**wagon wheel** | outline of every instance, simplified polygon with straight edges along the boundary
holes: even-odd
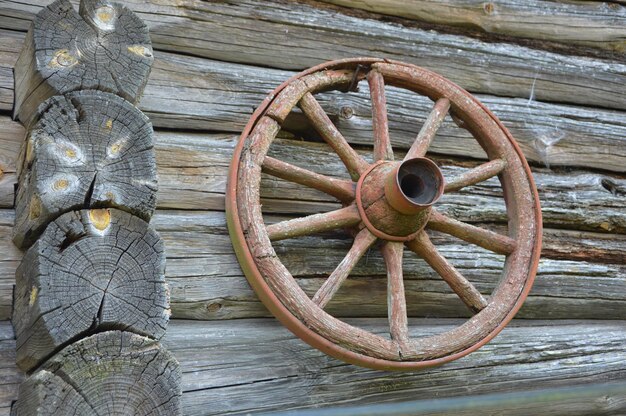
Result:
[[[310,69],[288,80],[269,95],[253,115],[242,135],[230,168],[226,205],[230,235],[240,263],[250,283],[265,305],[283,324],[308,343],[333,356],[351,363],[379,369],[412,369],[440,364],[466,355],[488,342],[511,320],[528,294],[536,272],[541,244],[541,215],[537,193],[528,165],[515,141],[494,115],[469,93],[439,75],[409,64],[365,58],[329,62]],[[464,323],[442,334],[416,338],[409,336],[403,280],[402,260],[404,249],[411,250],[428,263],[475,314]],[[378,239],[387,270],[390,339],[350,325],[325,312],[324,308],[361,257]],[[342,228],[356,236],[349,252],[312,298],[303,291],[276,255],[271,242]],[[328,177],[267,156],[267,152],[287,115],[298,105],[322,137],[343,162],[353,181]],[[349,90],[364,78],[368,81],[372,103],[375,163],[370,164],[353,150],[325,113],[313,94],[320,91]],[[435,204],[443,192],[453,192],[497,175],[502,186],[508,219],[508,236],[456,220],[437,211]],[[263,221],[260,202],[261,172],[319,190],[337,198],[343,205],[341,209],[267,225]],[[501,280],[489,297],[484,297],[433,245],[425,229],[440,231],[506,256]],[[448,111],[471,133],[488,155],[489,161],[445,183],[437,165],[423,157]],[[390,144],[384,84],[407,89],[428,97],[436,103],[404,159],[396,161]]]

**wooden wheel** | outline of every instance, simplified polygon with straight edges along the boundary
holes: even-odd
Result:
[[[488,342],[512,319],[529,292],[536,272],[541,247],[541,214],[537,192],[526,159],[506,128],[472,95],[441,76],[416,66],[384,60],[362,58],[329,62],[296,75],[271,93],[253,115],[243,132],[230,169],[226,206],[230,235],[240,263],[250,283],[265,305],[283,324],[308,343],[337,358],[356,364],[379,369],[413,369],[440,364],[464,356]],[[409,336],[403,277],[402,261],[404,249],[411,250],[426,261],[473,312],[473,316],[461,325],[441,334],[417,338]],[[387,268],[390,339],[353,326],[330,315],[323,310],[359,260],[377,241]],[[272,242],[326,231],[342,228],[354,236],[353,246],[311,299],[300,287],[275,253]],[[345,164],[352,180],[331,178],[267,156],[268,150],[286,117],[295,106],[299,107],[326,142]],[[313,94],[331,90],[351,90],[361,80],[367,80],[371,94],[374,137],[374,163],[369,163],[352,148],[327,116]],[[497,175],[502,186],[508,219],[508,236],[450,218],[434,207],[441,194],[481,182]],[[262,172],[325,192],[342,202],[341,209],[267,225],[263,221],[259,196]],[[443,232],[506,256],[501,280],[489,297],[483,296],[437,249],[428,236],[427,229]],[[489,161],[445,182],[437,165],[423,157],[448,111],[473,135],[488,155]],[[404,159],[396,162],[390,143],[384,84],[407,89],[430,98],[436,103]]]

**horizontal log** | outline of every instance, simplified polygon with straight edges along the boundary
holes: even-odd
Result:
[[[621,53],[626,52],[626,8],[615,3],[593,2],[581,2],[571,3],[536,0],[529,1],[509,0],[495,2],[485,2],[481,0],[470,0],[460,1],[441,0],[425,2],[408,2],[400,0],[367,1],[359,0],[321,0],[324,2],[346,7],[437,24],[477,30],[507,36],[586,46]]]
[[[159,182],[157,204],[160,209],[224,209],[224,192],[228,167],[237,138],[233,135],[157,132],[155,137]],[[626,229],[626,214],[623,209],[626,180],[620,175],[583,171],[558,171],[535,168],[535,178],[540,194],[545,225],[560,228],[583,229],[624,233]],[[439,204],[441,208],[461,220],[475,222],[504,221],[504,207],[498,180],[491,180],[452,194],[447,194]],[[320,192],[271,177],[267,175],[263,187],[264,208],[267,212],[282,213],[312,213],[328,210],[335,206],[332,198]],[[345,179],[349,178],[339,158],[332,154],[326,145],[294,140],[279,140],[270,150],[275,157],[298,166],[315,170],[319,166],[325,167],[318,172]],[[8,138],[0,133],[0,145],[5,150],[6,160],[17,156],[22,139],[14,123],[0,116],[0,128],[2,120],[17,132]],[[12,207],[15,175],[9,172],[16,168],[10,164],[0,186],[0,207]],[[476,164],[439,159],[443,164],[444,174],[448,179],[462,173],[464,168]],[[371,152],[362,151],[363,156],[371,159]]]
[[[525,390],[514,390],[509,392],[491,393],[458,397],[395,401],[382,404],[352,405],[282,411],[269,413],[276,416],[410,416],[473,416],[477,414],[505,414],[509,416],[525,416],[531,414],[540,414],[544,416],[585,416],[622,411],[626,411],[626,382],[602,382],[571,386]]]
[[[393,373],[370,370],[341,363],[306,345],[273,319],[246,319],[225,322],[172,321],[163,344],[181,364],[183,391],[182,402],[184,415],[232,414],[259,411],[289,410],[354,404],[357,397],[359,404],[383,403],[422,399],[451,397],[510,391],[513,384],[517,390],[532,389],[541,390],[554,387],[623,380],[626,375],[626,354],[623,348],[626,324],[620,321],[514,321],[496,338],[477,352],[444,366],[412,373]],[[23,377],[11,361],[11,349],[14,345],[10,323],[0,321],[0,368],[4,367],[0,388],[0,412],[7,410],[17,394],[17,386]],[[410,320],[412,336],[424,335],[456,325],[458,320]],[[376,332],[384,332],[387,328],[385,320],[367,319],[353,319],[351,323]],[[596,403],[595,409],[602,415],[622,405],[606,397]]]
[[[291,72],[246,66],[160,52],[156,52],[155,64],[140,107],[150,118],[155,127],[235,132],[240,132],[254,109],[272,89],[290,76]],[[626,124],[623,112],[544,103],[534,100],[487,96],[478,96],[502,120],[519,142],[527,158],[531,161],[549,166],[577,166],[624,172],[626,164]],[[371,107],[367,85],[362,85],[362,91],[356,94],[333,93],[320,95],[320,101],[338,127],[353,144],[372,145]],[[430,110],[433,102],[409,92],[389,87],[387,101],[392,144],[397,148],[408,150]],[[484,152],[465,130],[458,128],[447,118],[434,141],[431,151],[440,154],[485,158]],[[0,109],[10,110],[12,106],[12,77],[10,69],[17,56],[22,34],[0,29]],[[285,127],[299,135],[311,135],[303,117],[293,117]]]
[[[289,409],[347,404],[357,399],[362,404],[424,398],[430,398],[436,391],[439,397],[484,393],[510,390],[510,383],[515,383],[515,389],[541,388],[622,379],[626,373],[625,354],[621,345],[626,329],[623,322],[609,323],[605,322],[589,323],[574,322],[558,324],[528,322],[510,327],[483,349],[465,359],[439,368],[407,374],[372,371],[342,364],[305,345],[273,320],[246,320],[239,322],[224,322],[211,326],[198,322],[174,322],[163,344],[180,360],[183,371],[183,414],[188,415],[224,414],[257,410]],[[447,321],[432,323],[412,322],[412,335],[430,333],[443,325],[455,325]],[[354,323],[375,331],[385,331],[387,322],[358,320]]]
[[[157,211],[152,223],[164,240],[167,259],[166,279],[171,289],[171,307],[174,318],[217,319],[269,316],[249,286],[239,267],[228,236],[223,212]],[[573,318],[620,319],[626,315],[626,237],[585,232],[569,236],[561,230],[545,229],[546,248],[561,244],[574,252],[572,259],[566,253],[549,249],[541,261],[535,285],[519,316],[526,318]],[[351,241],[342,233],[275,242],[278,255],[311,297],[348,251]],[[330,312],[339,316],[386,316],[386,271],[378,250],[370,250],[353,271],[328,307]],[[409,314],[413,316],[434,316],[451,317],[468,316],[465,306],[434,271],[407,250],[405,254],[405,282]],[[484,294],[490,293],[499,278],[503,257],[433,232],[433,244]],[[15,271],[22,254],[11,243],[10,234],[13,212],[0,209],[0,319],[9,319]]]
[[[125,3],[149,25],[154,48],[199,56],[217,60],[286,69],[303,69],[326,60],[355,56],[375,56],[408,61],[434,70],[472,91],[505,96],[528,97],[534,84],[534,95],[539,100],[626,109],[626,100],[619,87],[625,83],[626,64],[558,54],[507,43],[490,43],[463,36],[445,34],[366,18],[355,17],[305,3],[266,2],[261,0],[248,0],[234,3],[185,1],[170,3],[156,1],[131,0]],[[39,9],[37,0],[7,2],[0,27],[25,29],[28,18]]]

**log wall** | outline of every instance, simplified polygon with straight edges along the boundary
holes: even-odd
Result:
[[[445,397],[616,381],[624,378],[623,340],[626,333],[626,49],[625,6],[620,2],[459,2],[431,1],[418,9],[403,2],[327,1],[184,1],[130,0],[125,2],[150,28],[154,51],[154,65],[139,107],[153,123],[159,187],[152,224],[163,238],[167,265],[165,276],[171,290],[172,319],[163,344],[182,363],[184,415],[229,414]],[[537,281],[517,320],[483,349],[445,367],[409,374],[393,374],[361,369],[329,358],[305,345],[273,320],[250,289],[235,259],[225,225],[223,202],[227,169],[237,137],[253,110],[272,89],[296,71],[332,58],[375,55],[410,62],[437,71],[478,96],[509,128],[531,163],[539,191],[544,217],[544,246]],[[15,366],[15,340],[10,324],[15,273],[23,255],[11,242],[20,150],[26,131],[11,118],[14,99],[12,70],[32,19],[48,1],[7,1],[0,4],[0,322],[0,415],[7,414],[24,375]],[[382,332],[386,330],[386,279],[380,256],[373,250],[329,305],[329,312]],[[466,316],[465,309],[433,271],[415,257],[407,256],[407,304],[416,329],[427,333]],[[284,243],[280,256],[308,292],[313,293],[348,250],[351,242],[339,233]],[[290,117],[272,155],[303,167],[323,166],[327,174],[340,176],[341,162],[329,156],[308,124],[297,114]],[[345,136],[366,158],[371,152],[371,111],[366,90],[358,94],[327,93],[319,101]],[[337,205],[327,196],[268,176],[264,180],[263,205],[271,221],[327,210]],[[497,230],[506,218],[495,179],[442,200],[442,210],[460,219]],[[502,258],[440,234],[434,240],[448,259],[486,294],[494,286]],[[404,155],[427,114],[430,103],[392,88],[388,94],[391,141],[399,156]],[[443,125],[429,155],[442,164],[444,176],[481,163],[483,151],[449,121]],[[597,397],[586,414],[623,413],[624,401],[614,391]],[[572,398],[546,403],[545,413],[570,414]]]

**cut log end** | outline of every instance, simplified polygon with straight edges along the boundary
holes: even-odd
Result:
[[[122,329],[159,339],[164,333],[169,319],[169,293],[164,277],[165,261],[162,241],[153,229],[142,220],[122,211],[110,209],[99,209],[67,213],[49,225],[45,233],[29,250],[17,271],[13,320],[16,332],[18,366],[28,371],[63,346],[81,336],[105,329]]]
[[[135,106],[115,95],[96,91],[83,91],[52,97],[41,105],[37,119],[26,140],[24,163],[20,170],[19,186],[16,201],[16,221],[14,231],[14,243],[22,249],[32,244],[49,222],[68,211],[92,207],[110,207],[122,209],[147,220],[151,217],[156,205],[157,178],[153,145],[153,131],[150,122]]]
[[[110,415],[181,415],[180,399],[182,394],[180,366],[174,357],[153,340],[127,332],[107,331],[81,340],[65,348],[49,360],[20,386],[18,399],[11,410],[15,416]]]
[[[148,78],[153,60],[153,54],[147,26],[129,9],[119,4],[98,0],[81,0],[80,11],[76,12],[68,0],[55,2],[42,10],[34,20],[15,68],[15,101],[14,116],[28,126],[40,103],[53,95],[64,94],[78,90],[96,89],[116,94],[134,103],[138,103]]]

